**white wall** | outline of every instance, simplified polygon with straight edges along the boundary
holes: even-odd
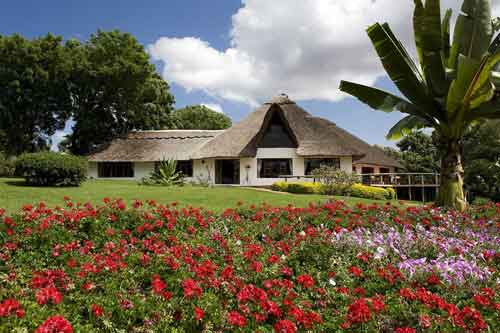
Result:
[[[203,160],[193,160],[193,176],[192,180],[196,182],[200,181],[207,182],[214,184],[215,182],[215,159],[207,159]]]
[[[388,168],[390,173],[394,173],[395,172],[395,168],[393,167],[387,167],[375,165],[363,164],[355,164],[356,171],[355,172],[359,174],[363,173],[362,172],[362,168],[365,167],[373,168],[375,174],[380,173],[380,168]]]

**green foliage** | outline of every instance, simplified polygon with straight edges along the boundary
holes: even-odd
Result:
[[[149,176],[142,179],[142,184],[147,185],[177,186],[183,185],[184,181],[182,173],[177,171],[177,160],[162,160],[158,165],[155,171],[152,172]]]
[[[197,105],[193,106],[188,106],[172,113],[172,126],[177,129],[190,129],[213,130],[220,130],[229,128],[232,124],[231,119],[222,113],[214,111],[203,105]]]
[[[323,165],[317,169],[313,171],[313,176],[321,182],[322,186],[321,193],[329,195],[349,195],[349,188],[354,184],[360,181],[359,176],[353,173],[349,173],[345,171],[329,166]]]
[[[16,159],[16,173],[23,176],[28,184],[39,186],[78,186],[86,179],[87,165],[86,159],[80,157],[52,152],[43,152],[39,153],[27,153],[23,154]]]
[[[453,42],[450,42],[451,11],[447,11],[443,20],[441,16],[440,0],[415,0],[414,20],[415,40],[420,66],[416,65],[399,40],[394,35],[388,24],[374,24],[367,31],[380,60],[388,75],[407,99],[402,99],[381,90],[349,82],[341,81],[340,90],[352,95],[375,109],[386,112],[399,111],[408,114],[389,131],[388,138],[396,138],[410,134],[412,130],[428,127],[434,128],[444,148],[441,167],[441,190],[437,201],[438,205],[464,210],[466,205],[462,188],[461,141],[469,126],[479,119],[500,119],[500,75],[499,71],[500,53],[500,40],[493,40],[493,30],[498,28],[498,21],[491,18],[491,0],[464,0],[454,28]]]
[[[72,92],[75,102],[73,117],[75,123],[72,134],[68,138],[68,149],[75,154],[85,154],[90,152],[98,146],[132,130],[141,130],[162,129],[171,125],[170,114],[173,108],[174,98],[170,93],[168,84],[156,73],[143,46],[130,34],[115,30],[110,32],[99,31],[83,44],[73,41],[70,46],[74,66],[71,77],[73,84]]]
[[[70,117],[72,102],[69,79],[71,68],[71,58],[61,37],[49,34],[46,36],[29,40],[19,35],[15,34],[11,36],[0,36],[0,88],[0,128],[3,144],[0,143],[0,150],[4,149],[8,155],[16,155],[23,152],[31,152],[43,150],[50,145],[50,137],[57,130],[64,128],[65,122]]]
[[[14,161],[7,158],[4,154],[0,152],[0,177],[11,177],[14,175],[15,171],[15,165]]]
[[[439,165],[440,155],[434,139],[429,135],[421,131],[413,131],[404,137],[396,144],[398,148],[397,150],[392,148],[385,148],[386,153],[399,161],[404,167],[407,172],[426,173],[439,173],[440,163]]]
[[[351,196],[361,198],[377,200],[391,200],[395,199],[395,193],[394,189],[387,189],[376,187],[368,186],[360,184],[354,184],[350,189]]]
[[[281,181],[273,184],[271,188],[276,191],[293,193],[298,194],[316,194],[321,193],[322,186],[320,183],[308,182],[287,182]]]
[[[323,184],[310,182],[287,182],[281,181],[273,184],[271,188],[276,191],[300,194],[313,194],[317,193],[341,196],[350,196],[358,198],[377,200],[392,200],[396,199],[396,191],[392,188],[385,188],[387,189],[357,184],[353,184],[348,187],[340,186],[333,186],[327,187]]]

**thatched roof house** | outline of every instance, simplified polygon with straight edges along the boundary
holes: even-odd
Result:
[[[91,175],[97,177],[128,177],[139,178],[154,169],[154,163],[164,159],[174,159],[180,161],[180,168],[186,176],[215,183],[226,184],[268,185],[284,176],[305,176],[321,164],[330,164],[348,171],[356,171],[356,166],[373,167],[371,172],[390,171],[400,167],[399,163],[388,156],[379,148],[372,146],[337,126],[331,121],[313,116],[304,110],[286,96],[281,95],[266,103],[250,114],[245,119],[225,131],[181,130],[149,131],[134,132],[123,138],[117,138],[101,151],[88,157],[91,164]]]

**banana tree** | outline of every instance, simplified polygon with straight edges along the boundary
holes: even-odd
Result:
[[[390,139],[398,139],[415,129],[433,128],[440,138],[443,149],[443,155],[441,163],[441,183],[436,205],[463,210],[467,207],[463,190],[462,137],[469,126],[480,119],[500,119],[500,36],[494,37],[500,25],[498,19],[492,20],[491,0],[464,0],[454,28],[453,39],[450,33],[452,11],[448,10],[442,18],[440,0],[416,0],[413,20],[415,41],[418,55],[419,66],[411,57],[400,41],[396,37],[387,23],[377,23],[367,29],[368,34],[387,74],[404,96],[400,97],[378,89],[346,81],[341,81],[340,90],[357,98],[374,109],[386,112],[401,112],[407,115],[393,127],[386,136]]]

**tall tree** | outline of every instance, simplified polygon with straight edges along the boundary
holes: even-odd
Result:
[[[28,40],[19,35],[5,36],[0,36],[0,129],[3,133],[6,143],[6,153],[12,155],[27,151],[31,152],[47,148],[51,137],[57,129],[62,129],[70,114],[72,103],[68,78],[71,68],[71,62],[61,37],[57,37],[50,34],[44,37]]]
[[[175,111],[172,115],[172,127],[179,129],[192,129],[215,130],[220,130],[228,128],[232,125],[231,119],[222,113],[214,111],[203,105],[196,105],[194,106],[189,106]]]
[[[132,130],[144,130],[164,128],[170,126],[170,114],[173,108],[174,98],[170,93],[168,84],[155,72],[155,68],[149,61],[149,57],[144,48],[132,35],[115,30],[109,32],[99,31],[91,37],[89,41],[83,44],[74,41],[68,46],[71,50],[74,67],[72,74],[72,95],[75,105],[73,116],[75,123],[72,134],[68,137],[69,150],[76,154],[86,154],[117,136],[123,135]]]
[[[475,124],[468,130],[464,137],[464,165],[465,175],[464,179],[465,187],[472,195],[486,197],[499,201],[500,199],[500,120],[495,120],[491,121],[482,121]]]
[[[354,96],[375,109],[387,112],[399,111],[408,114],[389,131],[388,138],[399,138],[413,129],[432,127],[440,139],[443,150],[443,157],[441,161],[441,183],[437,205],[463,210],[467,207],[463,189],[462,147],[464,134],[470,125],[480,119],[491,119],[500,118],[500,73],[497,65],[500,60],[500,37],[493,39],[496,25],[491,16],[491,0],[464,0],[455,25],[455,30],[452,44],[450,40],[450,23],[452,14],[450,9],[442,21],[440,0],[415,0],[414,27],[416,45],[420,66],[414,62],[399,40],[395,36],[387,23],[373,25],[368,30],[368,34],[388,75],[407,99],[402,98],[377,89],[350,82],[343,81],[340,86],[341,90]]]
[[[396,144],[399,149],[386,148],[386,152],[395,158],[398,159],[408,172],[425,173],[435,173],[439,172],[439,162],[440,158],[438,149],[434,143],[432,137],[421,131],[413,131],[405,136]]]

